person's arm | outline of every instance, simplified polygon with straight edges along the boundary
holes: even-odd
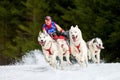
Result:
[[[64,31],[59,25],[55,24],[58,31],[60,31],[62,36],[66,36],[64,37],[69,38],[69,32],[68,31]]]
[[[59,26],[59,25],[55,23],[55,25],[58,31],[62,33],[63,32],[65,31]]]

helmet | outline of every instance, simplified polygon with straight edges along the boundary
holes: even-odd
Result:
[[[51,20],[51,17],[50,16],[46,16],[45,19],[46,20]]]

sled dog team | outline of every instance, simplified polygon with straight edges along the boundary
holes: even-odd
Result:
[[[94,63],[98,63],[99,65],[100,61],[100,53],[101,49],[104,49],[102,41],[100,38],[94,38],[89,41],[86,43],[83,38],[82,36],[82,32],[81,31],[78,27],[76,24],[75,28],[73,25],[69,30],[69,37],[70,41],[68,44],[63,36],[61,36],[56,40],[52,39],[49,34],[45,33],[40,31],[38,37],[38,41],[42,48],[43,53],[46,61],[54,68],[58,68],[58,61],[60,62],[59,65],[61,69],[64,69],[64,62],[63,58],[64,56],[66,60],[65,60],[68,65],[71,65],[72,63],[70,59],[70,56],[76,60],[78,64],[80,64],[81,67],[87,67],[88,65],[88,60],[92,60]],[[55,58],[59,57],[58,58],[58,59]]]

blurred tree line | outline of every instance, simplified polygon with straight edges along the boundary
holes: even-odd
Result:
[[[102,40],[104,44],[105,49],[101,51],[101,55],[102,59],[106,62],[120,62],[120,53],[119,55],[120,49],[120,21],[120,1],[118,0],[1,0],[0,3],[0,64],[8,64],[13,63],[17,60],[20,60],[23,55],[27,52],[36,49],[40,49],[40,45],[38,43],[37,38],[38,34],[41,29],[43,24],[44,24],[44,19],[46,15],[50,15],[55,22],[60,25],[63,29],[68,30],[70,29],[71,25],[78,25],[82,32],[84,40],[87,41],[95,37],[100,37]]]

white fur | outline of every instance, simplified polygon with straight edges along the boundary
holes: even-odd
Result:
[[[61,54],[62,58],[64,55],[66,58],[67,64],[71,64],[69,57],[70,59],[70,50],[68,45],[66,41],[64,40],[66,39],[57,39],[57,44],[58,42],[59,49],[61,49],[62,53],[61,52],[62,56]]]
[[[88,64],[87,51],[87,49],[86,42],[83,40],[81,31],[78,27],[77,24],[74,28],[72,25],[69,31],[70,41],[71,52],[72,54],[76,59],[81,66],[85,66],[83,65],[87,66]],[[80,46],[78,47],[75,46]]]
[[[58,47],[56,41],[53,40],[49,35],[50,34],[44,34],[46,33],[39,32],[38,40],[39,44],[43,47],[42,48],[46,61],[49,62],[49,63],[52,67],[57,68],[57,62],[56,57],[58,56],[61,62],[61,69],[63,69],[63,58],[62,60],[63,57],[61,55],[62,52],[61,51]],[[51,51],[52,55],[50,55],[50,53]],[[49,52],[48,49],[50,50]]]
[[[87,42],[88,49],[88,53],[89,59],[92,59],[94,63],[98,63],[99,65],[100,61],[100,55],[101,49],[104,49],[102,40],[99,38],[93,38],[93,39]]]

